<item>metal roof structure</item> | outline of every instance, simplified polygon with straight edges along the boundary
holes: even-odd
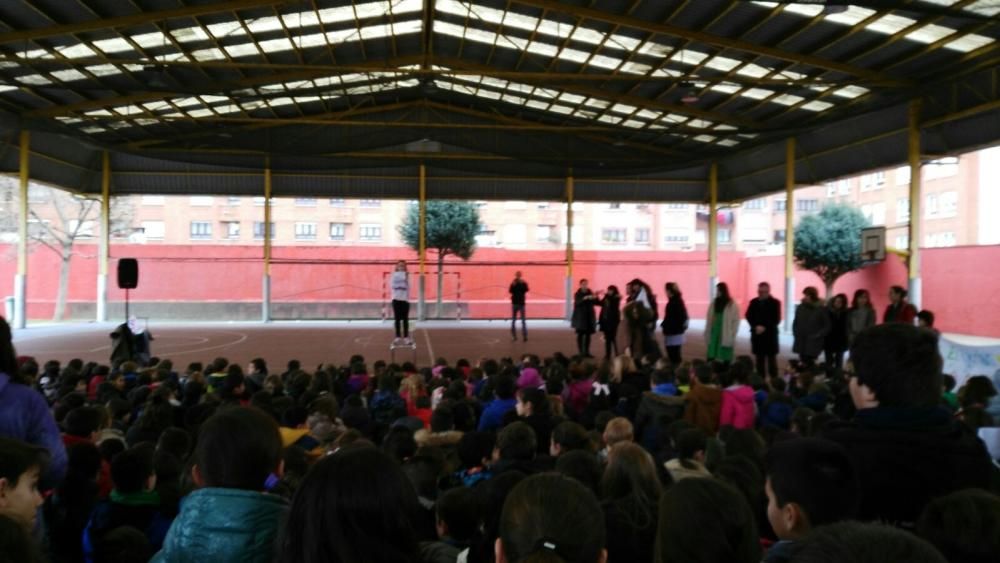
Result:
[[[113,193],[261,195],[264,165],[271,166],[275,195],[416,198],[418,170],[424,164],[431,198],[561,200],[567,175],[573,175],[577,200],[706,201],[709,163],[717,163],[720,200],[735,201],[783,188],[786,139],[796,138],[796,180],[806,185],[906,161],[908,110],[919,99],[922,152],[932,158],[1000,141],[1000,0],[806,0],[800,1],[702,0],[197,0],[3,0],[0,13],[0,172],[17,172],[19,131],[30,130],[31,177],[82,193],[100,193],[103,153],[109,153]]]

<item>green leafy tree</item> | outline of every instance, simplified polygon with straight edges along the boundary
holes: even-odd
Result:
[[[836,204],[826,206],[817,214],[804,217],[794,230],[794,258],[800,268],[814,272],[821,278],[825,285],[827,298],[831,297],[835,281],[845,274],[861,269],[864,265],[861,254],[861,230],[870,225],[868,220],[857,208],[847,205]]]
[[[464,260],[469,260],[476,250],[476,237],[481,230],[481,224],[477,208],[471,202],[449,201],[429,201],[426,205],[426,248],[437,252],[437,316],[441,316],[441,310],[443,283],[443,268],[445,256],[454,255]],[[398,230],[409,248],[419,251],[419,206],[414,204],[409,207],[405,220]]]

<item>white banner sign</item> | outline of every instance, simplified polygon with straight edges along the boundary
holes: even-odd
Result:
[[[944,361],[943,372],[955,377],[957,381],[956,392],[968,378],[977,375],[984,375],[993,380],[995,375],[1000,371],[1000,345],[986,346],[974,346],[959,344],[942,337],[939,342],[939,349]]]

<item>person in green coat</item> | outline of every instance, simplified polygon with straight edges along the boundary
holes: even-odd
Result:
[[[186,563],[196,561],[216,563],[270,563],[276,558],[279,532],[289,510],[288,502],[282,497],[265,492],[269,485],[281,476],[282,443],[277,423],[267,414],[255,408],[232,407],[215,414],[204,423],[199,434],[192,476],[199,488],[183,499],[180,512],[170,527],[161,550],[151,559],[152,563]]]

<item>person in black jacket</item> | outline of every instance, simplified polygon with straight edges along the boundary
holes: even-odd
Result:
[[[519,313],[521,318],[522,337],[525,342],[527,341],[526,316],[526,294],[529,290],[528,284],[522,279],[522,273],[518,270],[515,274],[515,278],[510,285],[509,290],[511,297],[512,308],[511,331],[513,341],[517,341],[516,328],[516,321]]]
[[[616,285],[610,285],[600,302],[601,310],[599,318],[599,326],[605,340],[605,359],[612,359],[611,351],[614,350],[614,357],[620,353],[617,344],[617,334],[621,319],[621,312],[620,308],[621,300],[621,295]]]
[[[848,346],[848,299],[846,294],[837,294],[830,302],[828,309],[830,320],[830,331],[825,337],[824,357],[828,368],[834,370],[840,370],[843,366],[844,355]]]
[[[580,356],[590,357],[590,345],[591,335],[596,332],[596,320],[594,308],[597,302],[597,296],[588,286],[588,280],[582,279],[574,297],[574,306],[572,318],[572,325],[577,335],[578,352]]]
[[[674,282],[667,282],[665,286],[665,291],[668,297],[668,301],[664,311],[664,318],[661,325],[665,339],[665,346],[668,357],[672,365],[677,366],[682,363],[681,348],[684,342],[684,334],[688,326],[689,316],[679,286]]]
[[[752,351],[756,359],[756,372],[763,377],[767,375],[774,377],[778,376],[777,355],[779,351],[779,339],[778,326],[781,320],[781,302],[771,295],[770,285],[766,282],[761,282],[758,286],[758,297],[751,300],[746,312],[745,318],[751,326],[751,339]]]
[[[851,347],[850,355],[854,370],[849,381],[849,392],[857,411],[852,422],[828,425],[822,436],[845,446],[856,464],[861,484],[862,498],[858,519],[862,521],[880,521],[912,532],[924,508],[932,499],[968,488],[989,489],[995,481],[996,470],[982,441],[940,405],[943,376],[937,336],[930,331],[901,323],[892,323],[869,328],[858,334]]]

